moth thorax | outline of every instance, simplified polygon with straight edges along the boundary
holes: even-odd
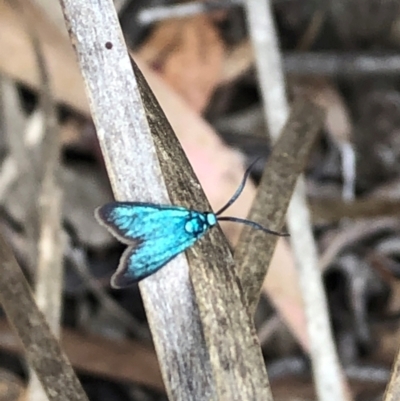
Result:
[[[185,223],[185,231],[192,234],[197,235],[204,233],[209,227],[208,219],[206,214],[197,214],[196,212],[196,215],[192,215],[190,219]]]

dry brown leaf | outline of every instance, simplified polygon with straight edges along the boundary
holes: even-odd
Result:
[[[291,250],[287,242],[280,240],[277,244],[268,273],[262,288],[262,293],[268,297],[285,320],[288,327],[305,351],[309,352],[309,344],[302,296],[299,286],[299,279]]]
[[[208,15],[199,15],[191,18],[168,20],[159,24],[153,33],[138,52],[138,56],[162,75],[165,80],[198,112],[202,111],[207,104],[220,78],[222,68],[224,52],[224,46],[218,31]]]
[[[51,83],[56,100],[67,104],[76,109],[82,110],[86,115],[90,112],[84,89],[82,77],[78,67],[72,47],[65,35],[60,32],[60,27],[49,22],[47,16],[36,5],[29,1],[25,1],[26,14],[33,29],[35,29],[43,47],[44,56],[48,67]],[[25,29],[24,22],[16,10],[11,7],[10,2],[0,0],[0,72],[31,87],[38,87],[39,75],[31,40]]]

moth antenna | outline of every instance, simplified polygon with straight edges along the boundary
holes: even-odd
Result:
[[[236,191],[229,201],[219,210],[215,213],[216,217],[222,213],[232,205],[240,195],[242,192],[245,186],[247,180],[254,166],[261,158],[262,157],[258,157],[253,163],[252,162],[248,168],[247,168],[240,184]]]
[[[263,231],[265,233],[283,237],[290,236],[290,234],[277,232],[266,228],[260,224],[257,223],[246,219],[243,219],[235,217],[230,217],[224,216],[222,217],[217,217],[218,222],[219,221],[228,221],[240,223],[244,224]]]

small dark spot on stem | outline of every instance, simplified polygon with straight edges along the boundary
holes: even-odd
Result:
[[[111,42],[106,42],[105,45],[106,49],[112,49],[113,45]]]

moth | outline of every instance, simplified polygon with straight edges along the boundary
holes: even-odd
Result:
[[[230,221],[245,224],[269,234],[281,236],[289,235],[270,230],[255,222],[245,219],[220,215],[234,203],[243,190],[254,163],[246,171],[241,183],[232,198],[217,212],[204,212],[193,210],[180,206],[163,205],[139,202],[111,202],[96,209],[95,215],[100,224],[104,226],[120,241],[128,246],[121,258],[117,269],[111,280],[111,285],[115,288],[123,288],[141,280],[155,273],[180,253],[191,246],[219,221]]]

